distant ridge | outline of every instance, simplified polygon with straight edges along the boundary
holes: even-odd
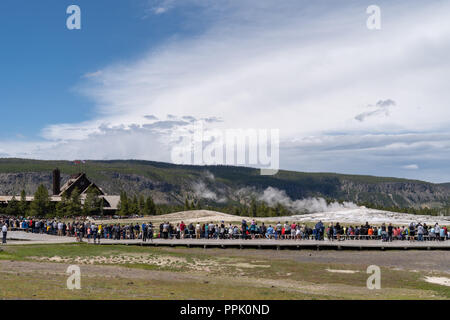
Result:
[[[269,187],[282,190],[293,200],[311,197],[322,197],[326,199],[371,204],[382,207],[419,208],[441,208],[450,206],[450,183],[436,184],[423,181],[399,178],[329,173],[310,173],[281,170],[274,176],[261,176],[258,169],[244,167],[222,166],[202,166],[180,165],[160,162],[139,160],[88,160],[83,164],[75,164],[71,161],[36,160],[12,158],[0,158],[0,195],[18,195],[23,188],[29,194],[33,193],[41,183],[51,190],[53,168],[60,168],[63,182],[72,174],[82,171],[108,194],[117,194],[123,190],[131,195],[136,194],[152,195],[158,203],[182,204],[186,197],[204,198],[206,202],[223,204],[241,201],[237,195],[239,190],[250,189],[256,192],[262,192]]]

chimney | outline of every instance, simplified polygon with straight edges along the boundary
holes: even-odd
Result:
[[[60,190],[60,170],[56,168],[57,169],[53,170],[53,195],[59,195],[61,191]]]

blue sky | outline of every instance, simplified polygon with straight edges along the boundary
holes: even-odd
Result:
[[[241,128],[280,129],[280,168],[304,171],[320,171],[405,177],[438,182],[450,181],[447,165],[450,155],[450,94],[448,90],[450,38],[449,2],[436,0],[430,1],[283,0],[253,0],[231,1],[194,0],[140,0],[118,1],[90,0],[42,0],[38,1],[2,0],[0,4],[0,38],[2,42],[0,84],[0,103],[3,121],[0,127],[0,156],[46,159],[138,159],[172,161],[171,152],[179,137],[185,135],[194,119],[206,119],[210,130]],[[82,30],[66,29],[66,8],[73,3],[79,5],[82,12]],[[376,3],[381,9],[381,30],[368,30],[366,7]]]
[[[93,116],[93,103],[76,92],[76,87],[83,75],[97,69],[102,68],[113,62],[130,60],[137,57],[146,50],[183,30],[188,33],[196,31],[180,25],[182,21],[174,14],[163,19],[156,15],[150,19],[146,19],[147,1],[103,1],[76,1],[82,10],[82,30],[69,31],[66,27],[66,9],[74,1],[50,0],[35,1],[15,0],[6,0],[0,2],[0,35],[3,49],[0,53],[2,68],[0,79],[2,114],[5,120],[0,128],[1,138],[28,137],[37,136],[42,128],[47,125],[60,122],[81,122]]]

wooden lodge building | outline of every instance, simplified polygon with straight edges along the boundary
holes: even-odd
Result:
[[[60,202],[63,196],[70,196],[75,189],[77,188],[80,193],[81,204],[83,204],[86,198],[88,191],[92,189],[96,190],[100,198],[103,198],[104,207],[103,211],[105,215],[113,215],[117,210],[120,198],[120,196],[112,195],[108,195],[99,187],[88,179],[85,173],[80,173],[70,176],[63,186],[61,188],[61,175],[59,169],[55,169],[53,172],[53,192],[50,196],[50,202]],[[0,196],[0,206],[6,207],[13,198],[13,196]],[[34,196],[27,196],[26,201],[30,203],[34,200]],[[20,201],[20,195],[18,196],[14,196],[15,200]]]

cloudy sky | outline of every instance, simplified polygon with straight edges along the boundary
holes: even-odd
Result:
[[[143,159],[170,162],[177,132],[185,132],[194,121],[203,119],[210,129],[280,129],[280,167],[284,169],[405,177],[437,182],[450,182],[448,166],[450,155],[450,63],[448,57],[450,50],[450,2],[446,1],[260,0],[221,1],[217,0],[141,0],[126,1],[82,0],[76,2],[82,10],[82,30],[66,29],[66,10],[72,1],[50,1],[1,0],[0,5],[0,36],[2,40],[0,84],[0,103],[3,121],[0,127],[0,157],[21,157],[43,159]],[[369,30],[366,25],[368,6],[374,4],[381,8],[381,30]]]

